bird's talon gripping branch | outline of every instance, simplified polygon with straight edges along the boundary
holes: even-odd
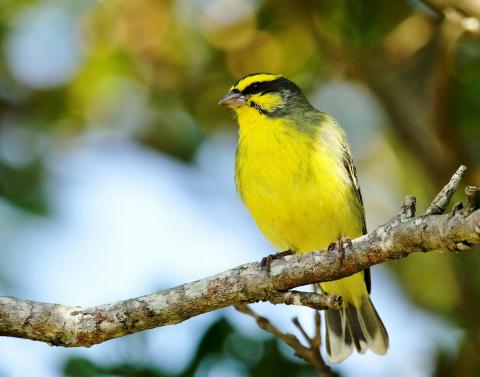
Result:
[[[287,251],[280,252],[273,254],[271,254],[267,256],[262,258],[261,262],[261,266],[269,275],[272,261],[278,259],[280,259],[286,256],[294,254],[292,250],[285,250]]]
[[[338,252],[340,257],[340,264],[343,265],[343,262],[345,258],[345,253],[347,249],[352,247],[352,242],[350,238],[346,237],[342,237],[337,241],[332,243],[328,246],[327,250],[331,252],[334,251]]]

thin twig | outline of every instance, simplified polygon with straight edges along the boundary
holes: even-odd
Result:
[[[303,327],[300,323],[298,319],[298,317],[294,317],[293,319],[292,317],[292,322],[294,325],[300,332],[309,345],[312,346],[311,342],[312,340]]]
[[[322,339],[321,338],[321,318],[320,313],[317,309],[315,312],[314,318],[315,328],[315,334],[313,339],[312,340],[312,341],[315,346],[316,347],[320,348]]]
[[[293,323],[308,343],[310,347],[309,348],[310,358],[315,360],[311,363],[315,365],[317,370],[321,376],[333,376],[333,373],[330,367],[326,364],[321,355],[320,350],[321,343],[320,332],[321,325],[320,320],[320,315],[318,311],[315,311],[315,333],[313,338],[309,336],[299,321],[297,317],[292,318]]]
[[[334,375],[331,370],[326,364],[320,354],[320,349],[308,335],[299,322],[297,318],[292,319],[292,321],[302,334],[307,341],[310,347],[305,347],[298,339],[295,335],[282,332],[276,327],[266,318],[259,315],[248,306],[246,305],[236,305],[235,308],[239,311],[255,319],[259,327],[280,339],[293,349],[296,355],[314,367],[319,376],[324,377],[333,377]]]
[[[235,309],[242,313],[254,318],[260,328],[274,335],[279,338],[296,351],[296,354],[301,357],[307,361],[309,360],[304,358],[304,353],[303,349],[305,348],[295,336],[291,334],[284,333],[274,326],[268,319],[264,317],[259,315],[250,308],[250,306],[243,304],[235,305]]]
[[[437,195],[428,208],[425,215],[439,214],[443,214],[446,209],[451,199],[467,169],[467,166],[461,165],[453,175],[448,183]]]

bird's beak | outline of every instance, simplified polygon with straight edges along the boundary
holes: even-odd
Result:
[[[237,92],[229,91],[218,103],[218,104],[224,106],[234,108],[247,104],[245,98],[241,93]]]

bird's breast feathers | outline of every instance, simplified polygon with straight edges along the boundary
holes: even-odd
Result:
[[[361,223],[353,214],[351,206],[355,199],[349,177],[342,163],[343,132],[335,123],[328,123],[308,129],[300,129],[283,118],[274,118],[244,125],[240,122],[240,134],[237,151],[235,179],[238,191],[260,229],[276,248],[284,250],[291,249],[298,252],[306,252],[325,247],[340,236],[355,237],[362,234]]]

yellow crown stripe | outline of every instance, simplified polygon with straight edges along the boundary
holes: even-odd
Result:
[[[241,92],[251,84],[257,82],[266,82],[275,80],[283,76],[276,74],[260,73],[262,74],[257,74],[249,76],[246,77],[242,79],[235,85],[230,88],[230,90],[236,89],[240,91]]]

